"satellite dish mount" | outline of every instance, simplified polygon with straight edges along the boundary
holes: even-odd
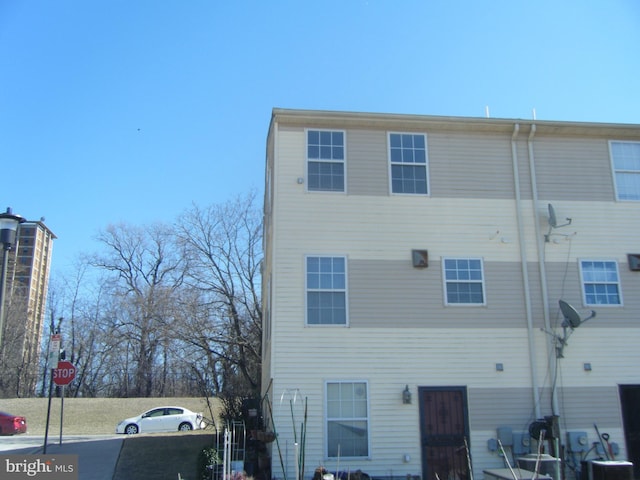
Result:
[[[563,354],[563,350],[567,343],[569,337],[575,328],[579,327],[583,323],[596,316],[596,312],[592,310],[590,315],[588,317],[582,318],[573,306],[562,300],[559,300],[560,309],[563,315],[564,319],[561,325],[563,329],[563,335],[561,336],[554,333],[546,332],[553,336],[556,341],[556,358],[564,358]]]
[[[557,219],[553,205],[549,203],[548,206],[548,218],[549,230],[545,237],[545,242],[550,242],[550,237],[554,229],[564,227],[569,225],[573,222],[571,218],[566,218],[566,223],[558,224]],[[567,234],[562,236],[568,236]],[[556,235],[561,235],[560,233]]]

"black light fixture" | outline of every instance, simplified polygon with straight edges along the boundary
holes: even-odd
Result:
[[[0,243],[2,244],[3,256],[0,274],[0,346],[2,346],[4,326],[4,310],[6,283],[6,276],[9,256],[8,252],[13,249],[16,239],[18,225],[27,220],[18,215],[13,214],[11,208],[8,207],[5,213],[0,214]]]
[[[414,268],[428,268],[428,250],[423,250],[413,249],[412,252],[412,263]]]
[[[403,404],[411,404],[412,402],[412,394],[407,384],[405,388],[402,393],[402,398]]]

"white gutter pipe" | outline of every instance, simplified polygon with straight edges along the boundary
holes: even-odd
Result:
[[[534,223],[537,245],[538,257],[538,263],[540,274],[540,283],[543,306],[544,329],[547,333],[551,331],[550,317],[545,254],[545,245],[543,240],[543,236],[537,214],[537,207],[539,202],[536,177],[535,158],[533,148],[533,141],[536,131],[536,125],[532,124],[528,139],[528,151],[533,204],[535,220]],[[551,378],[553,378],[556,367],[557,358],[555,352],[555,346],[547,341],[547,350],[548,354]],[[552,414],[557,416],[559,411],[557,395],[555,387],[552,390]]]
[[[536,125],[532,123],[528,139],[528,151],[534,213],[534,224],[537,244],[538,256],[538,262],[540,273],[541,290],[543,305],[543,310],[544,326],[546,332],[550,332],[550,320],[547,283],[543,237],[538,219],[537,210],[538,201],[535,165],[535,158],[533,150],[533,141],[536,131]],[[555,353],[555,346],[547,342],[548,349],[547,350],[551,372],[551,378],[554,378],[551,394],[552,398],[552,414],[557,416],[559,411],[555,377],[557,374],[557,357]],[[555,449],[554,454],[556,458],[555,467],[555,479],[561,479],[560,454],[559,448],[560,440],[559,438],[554,441]],[[537,419],[541,415],[537,412]]]
[[[533,399],[536,418],[541,418],[540,405],[540,394],[538,384],[538,379],[535,352],[535,346],[533,340],[533,319],[526,253],[526,246],[522,208],[516,140],[520,129],[520,125],[516,123],[514,129],[511,139],[512,156],[517,218],[519,245],[521,261],[521,268],[523,280],[527,326],[527,335],[532,382]]]

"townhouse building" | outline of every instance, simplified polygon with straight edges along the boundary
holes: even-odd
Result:
[[[640,456],[640,125],[273,109],[267,140],[264,224],[263,305],[263,384],[267,425],[278,438],[270,444],[273,478],[311,478],[318,466],[331,471],[362,471],[375,478],[414,477],[445,480],[487,477],[486,470],[502,468],[541,445],[565,475],[580,474],[581,459],[612,457],[633,462],[637,479]],[[611,445],[602,442],[601,433],[607,433]]]

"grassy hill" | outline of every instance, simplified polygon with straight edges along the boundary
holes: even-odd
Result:
[[[195,412],[202,412],[206,418],[213,418],[205,398],[126,398],[122,399],[108,398],[65,398],[63,403],[60,398],[53,398],[51,402],[49,434],[58,434],[60,429],[61,409],[63,420],[63,435],[85,435],[114,434],[116,425],[123,419],[140,414],[147,410],[157,406],[170,405],[182,406]],[[27,420],[27,435],[44,435],[48,406],[48,398],[24,398],[22,399],[0,399],[0,410],[17,415],[25,416]],[[215,399],[210,399],[214,413],[219,411],[219,402]],[[216,413],[213,419],[218,420]]]

